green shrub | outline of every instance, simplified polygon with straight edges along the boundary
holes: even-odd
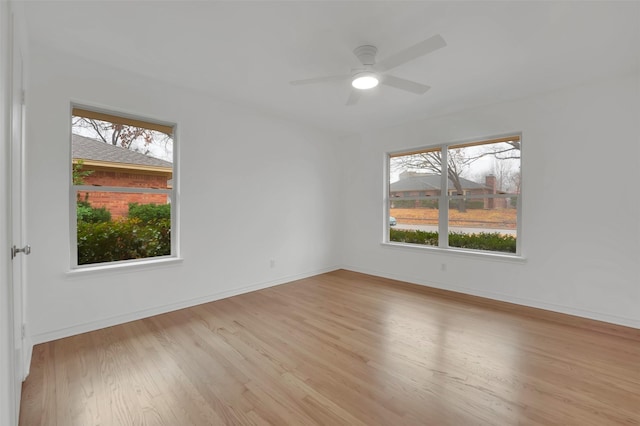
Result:
[[[449,234],[449,246],[452,247],[473,249],[503,252],[516,253],[516,237],[512,235],[503,235],[497,232],[491,233],[481,233],[474,234],[452,233]]]
[[[390,229],[390,241],[410,243],[413,244],[433,245],[438,246],[438,232],[411,230]]]
[[[171,254],[171,225],[169,219],[151,220],[147,224],[135,218],[99,223],[79,222],[77,230],[78,261],[79,265],[134,259],[146,258],[167,255]]]
[[[516,237],[512,235],[503,235],[497,232],[491,233],[482,233],[475,234],[455,233],[449,233],[449,246],[452,247],[491,251],[514,253],[516,252]],[[414,230],[410,230],[390,229],[390,241],[437,246],[438,244],[438,232],[433,232]]]
[[[82,222],[91,223],[96,223],[107,222],[111,221],[111,214],[105,207],[99,208],[94,208],[86,201],[77,201],[77,219],[78,223]]]
[[[142,222],[149,222],[153,220],[170,219],[171,209],[171,204],[163,204],[157,205],[152,203],[150,204],[129,203],[128,217],[131,219],[134,218],[138,219]]]

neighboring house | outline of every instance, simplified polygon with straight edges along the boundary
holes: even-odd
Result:
[[[121,147],[112,145],[95,139],[73,134],[72,139],[72,162],[74,166],[82,161],[82,171],[91,171],[91,174],[83,178],[84,185],[138,188],[171,188],[173,166],[171,162],[158,159]],[[127,216],[129,203],[150,204],[165,204],[169,202],[166,194],[142,193],[129,193],[97,192],[80,193],[80,199],[84,200],[87,193],[89,202],[92,207],[106,207],[111,213],[113,218]]]
[[[434,197],[431,207],[437,207],[437,198],[440,194],[441,176],[436,174],[405,171],[399,175],[399,180],[390,184],[390,197],[393,208],[394,200],[410,197]],[[497,190],[497,181],[495,175],[487,175],[485,178],[485,183],[481,184],[464,178],[460,178],[463,191],[463,195],[475,195],[506,194],[505,192]],[[509,205],[509,198],[496,198],[490,199],[484,198],[483,203],[485,209],[490,209],[507,208]],[[449,195],[456,195],[456,190],[451,180],[449,180],[449,187],[448,191]],[[415,207],[423,206],[426,204],[420,200],[415,200]]]

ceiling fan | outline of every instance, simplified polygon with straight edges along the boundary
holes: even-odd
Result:
[[[445,40],[438,34],[407,48],[376,63],[375,57],[378,51],[375,46],[365,45],[357,47],[353,52],[362,64],[362,67],[355,68],[348,74],[333,75],[308,79],[291,81],[291,85],[301,85],[337,81],[344,81],[351,80],[353,88],[345,105],[355,105],[364,91],[376,87],[379,83],[387,86],[421,95],[431,88],[426,85],[387,74],[387,71],[446,46]]]

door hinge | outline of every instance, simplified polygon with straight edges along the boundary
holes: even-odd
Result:
[[[22,324],[21,331],[21,338],[24,339],[25,339],[26,335],[26,324]]]
[[[21,103],[22,105],[26,105],[26,92],[23,88],[21,91]]]

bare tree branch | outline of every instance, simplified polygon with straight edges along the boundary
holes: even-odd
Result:
[[[118,146],[153,157],[171,160],[173,147],[173,139],[171,135],[150,129],[105,121],[97,120],[79,116],[72,116],[72,128],[74,132],[86,136],[88,136],[114,146]]]

